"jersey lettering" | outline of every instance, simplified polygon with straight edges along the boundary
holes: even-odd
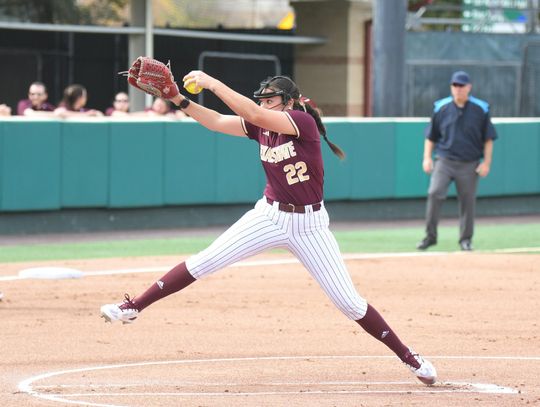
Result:
[[[296,152],[294,147],[293,140],[286,143],[275,147],[271,147],[260,144],[260,156],[261,160],[266,162],[273,163],[278,163],[285,160],[296,156]]]

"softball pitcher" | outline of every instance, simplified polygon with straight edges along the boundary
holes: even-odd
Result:
[[[172,101],[191,117],[209,129],[234,136],[246,137],[258,142],[261,162],[267,179],[263,197],[243,216],[206,249],[176,266],[151,286],[141,295],[131,299],[126,295],[123,303],[102,305],[101,312],[106,321],[133,322],[141,311],[157,300],[176,292],[196,281],[245,258],[275,247],[287,248],[297,257],[339,310],[370,334],[390,348],[423,383],[430,385],[436,382],[436,371],[432,364],[404,345],[378,312],[358,294],[348,273],[335,238],[329,229],[329,217],[323,201],[323,185],[324,173],[321,149],[321,136],[336,155],[343,159],[344,153],[338,146],[329,141],[318,111],[310,105],[310,100],[302,97],[296,84],[289,77],[278,76],[265,80],[254,94],[258,104],[234,91],[223,83],[201,71],[193,71],[184,77],[184,86],[195,85],[211,91],[232,109],[237,115],[223,115],[193,102],[173,90]]]

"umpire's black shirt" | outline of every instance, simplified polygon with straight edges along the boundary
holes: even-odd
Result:
[[[463,108],[458,107],[453,101],[452,97],[448,97],[435,102],[433,115],[426,133],[426,138],[436,143],[435,152],[437,156],[457,161],[479,161],[483,156],[484,145],[486,140],[490,139],[495,140],[497,136],[494,126],[491,122],[488,102],[470,96]]]

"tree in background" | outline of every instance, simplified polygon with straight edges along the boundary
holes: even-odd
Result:
[[[4,20],[13,20],[23,22],[58,24],[113,25],[121,25],[125,23],[126,9],[129,4],[129,0],[18,0],[3,0],[0,4],[0,18]]]
[[[116,25],[119,23],[124,24],[128,22],[127,12],[129,7],[130,0],[79,0],[77,2],[79,10],[79,20],[81,24],[96,25]]]
[[[223,28],[259,29],[264,28],[276,28],[285,17],[295,15],[287,0],[152,0],[152,9],[155,26],[171,28],[205,28],[210,29]],[[0,5],[0,20],[8,20],[37,23],[94,25],[117,26],[130,24],[130,0],[1,0]]]

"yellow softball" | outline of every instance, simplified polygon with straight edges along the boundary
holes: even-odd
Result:
[[[198,86],[197,86],[195,82],[190,82],[190,83],[186,85],[185,81],[184,83],[184,87],[188,92],[192,94],[196,94],[200,93],[203,89],[202,87]]]

